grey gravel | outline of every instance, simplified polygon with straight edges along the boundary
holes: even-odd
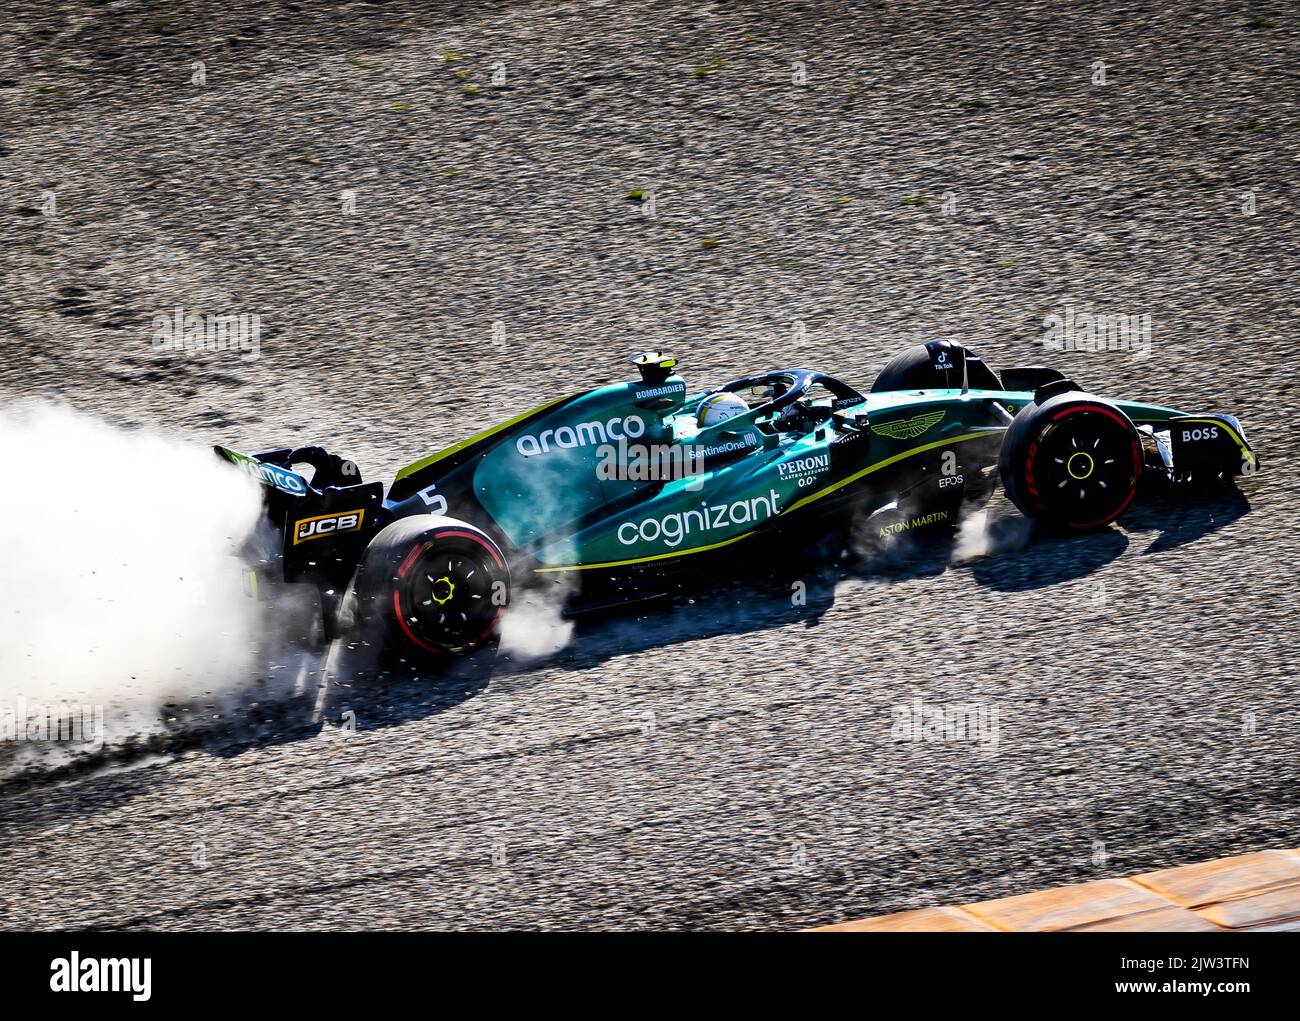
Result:
[[[938,335],[968,342],[995,366],[1051,361],[1097,392],[1241,412],[1265,468],[1237,497],[1136,508],[1110,533],[1070,541],[1040,540],[958,565],[941,541],[866,570],[808,569],[809,605],[792,606],[786,589],[725,585],[667,612],[595,622],[545,662],[466,663],[453,678],[339,686],[320,729],[174,749],[121,770],[33,778],[0,791],[0,925],[9,928],[792,928],[1300,843],[1294,506],[1300,65],[1294,5],[997,3],[746,4],[612,3],[66,5],[18,0],[0,28],[1,394],[43,394],[113,419],[247,448],[325,440],[375,477],[549,397],[624,376],[632,350],[665,345],[699,386],[777,364],[811,364],[864,384],[899,347]],[[174,308],[262,316],[261,358],[153,351],[151,317]],[[1065,306],[1152,316],[1152,355],[1043,351],[1043,317]],[[932,705],[976,702],[998,709],[998,746],[893,740],[893,709],[919,698]]]

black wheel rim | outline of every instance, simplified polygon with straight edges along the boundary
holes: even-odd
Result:
[[[427,543],[409,554],[400,570],[394,596],[394,610],[400,627],[412,641],[428,651],[464,651],[477,645],[491,634],[507,595],[503,567],[489,550],[472,543],[443,544]]]
[[[1114,411],[1099,406],[1067,409],[1045,426],[1031,445],[1026,458],[1026,487],[1033,502],[1055,519],[1078,528],[1099,526],[1117,517],[1132,499],[1141,465],[1140,446],[1129,425]]]

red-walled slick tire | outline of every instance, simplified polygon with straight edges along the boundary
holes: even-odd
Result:
[[[1066,532],[1088,531],[1108,526],[1128,507],[1136,492],[1143,463],[1141,442],[1134,423],[1118,408],[1108,402],[1080,392],[1066,392],[1024,407],[1016,416],[1006,434],[1000,456],[1000,472],[1007,495],[1025,515],[1053,529]]]
[[[368,624],[381,624],[398,645],[431,656],[469,652],[493,637],[509,597],[510,577],[507,561],[496,543],[483,531],[455,518],[418,516],[397,520],[378,534],[367,549],[356,583],[359,611]]]

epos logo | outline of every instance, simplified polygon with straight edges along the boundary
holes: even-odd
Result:
[[[365,510],[356,510],[338,514],[324,515],[300,520],[295,524],[293,545],[297,545],[302,542],[338,534],[360,531]]]

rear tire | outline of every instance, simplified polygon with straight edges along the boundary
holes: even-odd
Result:
[[[1042,404],[1032,403],[1021,409],[1006,432],[1000,457],[1000,472],[1008,498],[1027,516],[1057,531],[1082,532],[1105,527],[1115,520],[1128,506],[1136,492],[1143,462],[1140,437],[1131,420],[1110,402],[1076,391],[1054,395]]]
[[[381,627],[391,641],[427,656],[466,653],[492,639],[510,592],[510,573],[504,554],[492,539],[480,529],[454,518],[417,516],[398,520],[381,531],[368,547],[356,580],[357,612],[364,624]]]

